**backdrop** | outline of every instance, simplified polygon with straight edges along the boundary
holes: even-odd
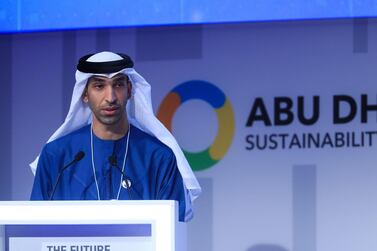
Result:
[[[153,101],[156,113],[172,131],[187,154],[203,189],[203,194],[195,203],[195,218],[189,225],[188,250],[297,251],[369,251],[377,248],[377,168],[377,129],[377,23],[375,19],[346,20],[185,26],[92,30],[4,35],[0,35],[0,80],[2,84],[1,105],[1,158],[0,195],[2,200],[28,200],[34,179],[28,165],[39,152],[47,139],[62,122],[68,110],[77,59],[84,54],[104,50],[125,52],[135,59],[135,67],[152,85]]]

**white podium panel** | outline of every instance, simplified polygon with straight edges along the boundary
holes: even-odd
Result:
[[[173,201],[21,201],[12,201],[8,202],[0,202],[0,217],[1,233],[0,251],[18,251],[22,250],[35,251],[118,251],[128,250],[149,251],[166,251],[183,250],[178,246],[182,243],[182,236],[178,236],[178,232],[182,232],[183,223],[177,223],[178,215],[177,202]]]

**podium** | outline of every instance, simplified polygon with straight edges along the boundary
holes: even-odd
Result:
[[[185,249],[184,223],[178,222],[178,203],[174,201],[166,201],[160,200],[158,201],[12,201],[0,202],[0,251],[19,251],[23,250],[34,251],[121,251],[127,250],[148,251],[172,251]]]

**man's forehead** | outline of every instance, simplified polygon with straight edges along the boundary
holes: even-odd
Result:
[[[119,73],[110,78],[106,76],[100,75],[94,75],[89,78],[88,81],[93,80],[112,80],[122,78],[127,78],[127,75],[123,73]]]

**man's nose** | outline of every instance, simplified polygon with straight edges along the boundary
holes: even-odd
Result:
[[[114,103],[117,99],[116,95],[115,94],[115,89],[111,86],[110,85],[107,89],[106,96],[106,101],[109,103]]]

